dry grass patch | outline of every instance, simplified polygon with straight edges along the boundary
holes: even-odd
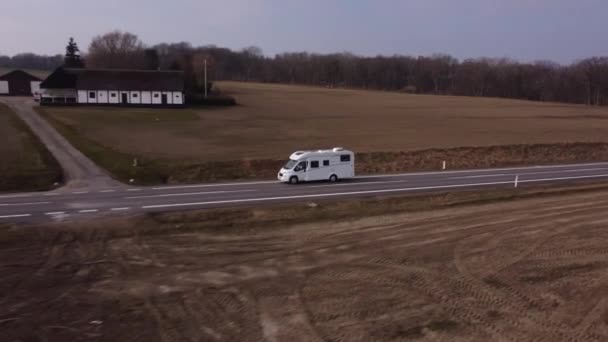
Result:
[[[48,189],[52,187],[54,183],[61,180],[61,170],[58,164],[46,149],[23,122],[19,120],[13,112],[5,105],[0,103],[0,135],[4,141],[0,146],[0,191],[22,191]]]
[[[219,82],[218,86],[225,93],[235,96],[240,105],[228,108],[192,108],[181,110],[155,109],[115,109],[82,107],[68,108],[43,108],[46,115],[72,142],[121,179],[132,177],[143,183],[206,181],[218,179],[256,178],[273,176],[277,166],[294,150],[312,148],[343,146],[364,154],[362,160],[387,158],[392,165],[366,166],[360,169],[365,172],[374,168],[393,170],[428,169],[425,165],[398,162],[393,158],[403,153],[409,158],[421,150],[424,156],[414,158],[431,160],[435,169],[444,157],[455,167],[463,163],[462,158],[467,158],[466,166],[509,165],[530,161],[539,163],[568,160],[587,160],[587,156],[581,156],[559,144],[579,142],[590,143],[608,142],[608,109],[562,104],[500,99],[418,95],[371,91],[328,89],[298,86]],[[537,150],[541,149],[560,149],[559,155],[532,159],[527,151]],[[463,149],[447,151],[462,146],[487,148],[483,150],[467,149],[472,153],[491,151],[492,155],[467,154]],[[140,169],[132,169],[133,157],[141,160]],[[491,146],[509,146],[499,151]],[[601,145],[584,145],[593,149]],[[509,156],[520,152],[524,155]]]

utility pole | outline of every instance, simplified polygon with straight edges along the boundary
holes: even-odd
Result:
[[[205,59],[204,62],[204,96],[206,99],[208,94],[207,85],[207,59]]]

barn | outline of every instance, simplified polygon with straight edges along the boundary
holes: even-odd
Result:
[[[181,107],[185,104],[183,73],[179,71],[122,70],[110,69],[73,69],[60,67],[41,83],[41,96],[40,101],[42,105],[63,105],[67,104],[84,105],[121,106],[154,107]]]
[[[32,96],[39,92],[39,87],[41,83],[40,79],[22,70],[15,70],[0,76],[0,95],[9,96]]]

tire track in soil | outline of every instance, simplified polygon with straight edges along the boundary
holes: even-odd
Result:
[[[429,221],[429,227],[420,227],[410,228],[405,224],[401,223],[378,226],[373,226],[363,227],[354,232],[351,231],[351,236],[349,241],[354,241],[358,243],[357,247],[363,247],[360,242],[366,240],[360,237],[377,230],[387,230],[387,228],[394,228],[397,233],[393,235],[383,234],[383,239],[395,239],[400,238],[402,234],[414,234],[418,233],[417,237],[420,238],[419,230],[433,227],[441,223]],[[306,238],[307,235],[305,231],[303,241],[299,238],[291,244],[290,252],[283,252],[279,249],[271,251],[262,248],[264,257],[248,258],[248,261],[262,261],[270,259],[279,259],[287,257],[290,255],[295,255],[308,252],[307,248],[297,248],[296,245],[301,245],[305,242],[314,241],[314,238]],[[500,225],[502,221],[486,224],[475,224],[462,228],[464,230],[475,228],[482,228],[487,229],[496,225]],[[539,210],[542,214],[538,214],[534,215],[537,220],[554,216],[553,210],[549,209]],[[346,241],[328,243],[329,237],[317,239],[326,241],[325,249],[335,248],[345,244]],[[561,208],[584,208],[584,205],[576,204],[569,204]],[[483,220],[483,216],[476,215],[475,217],[471,217],[471,220]],[[495,212],[490,212],[486,214],[488,218],[497,216]],[[217,265],[218,269],[233,264],[229,262],[221,265]],[[253,251],[255,249],[250,246],[253,242],[249,241],[241,244],[249,244],[249,250]],[[513,219],[504,220],[512,224],[518,223]],[[229,248],[224,254],[230,254],[235,251]],[[219,257],[225,255],[222,253],[212,255]],[[432,232],[432,234],[440,234],[444,231]],[[521,217],[516,220],[525,220],[525,217]],[[316,251],[324,248],[314,247]],[[218,241],[219,244],[226,241]],[[280,236],[278,233],[274,236]],[[235,247],[239,246],[237,242]],[[261,254],[258,249],[258,255]],[[334,236],[339,238],[339,235]],[[276,254],[271,254],[276,251]],[[405,227],[410,229],[403,229]]]
[[[311,319],[302,302],[301,294],[298,290],[302,278],[298,276],[291,278],[283,278],[279,277],[271,282],[257,282],[248,286],[249,292],[255,300],[259,325],[263,328],[263,334],[267,341],[310,341],[312,342],[325,340],[320,335],[316,327],[312,324]]]
[[[198,342],[195,336],[199,335],[191,325],[192,321],[187,313],[183,304],[183,300],[179,293],[170,293],[163,295],[159,295],[155,292],[157,287],[153,285],[153,288],[139,294],[142,298],[145,308],[155,320],[156,332],[162,342]],[[128,245],[118,249],[117,258],[124,275],[130,274],[135,271],[131,261],[135,259],[142,260],[151,260],[154,266],[158,266],[162,265],[139,236],[128,239],[123,239],[122,242],[128,242]]]
[[[425,269],[414,267],[380,265],[363,263],[365,264],[349,264],[339,271],[333,271],[328,276],[331,282],[341,278],[348,282],[356,281],[365,283],[365,287],[375,289],[381,284],[386,288],[398,289],[402,291],[406,288],[434,299],[451,315],[470,324],[483,324],[485,329],[497,340],[503,340],[518,341],[518,339],[509,337],[509,329],[503,329],[494,324],[485,316],[478,313],[476,309],[453,298],[451,294],[446,293],[445,289],[451,287],[448,279],[442,279],[437,275]],[[303,303],[307,306],[307,311],[314,312],[313,307],[322,312],[334,313],[329,316],[333,316],[348,304],[340,299],[333,303],[319,302],[312,303],[306,299]],[[364,311],[354,311],[352,307],[348,307],[349,311],[345,313],[346,318],[359,323],[359,318],[364,315],[376,314],[378,316],[388,312],[387,307],[383,304],[371,308],[366,307]],[[319,280],[313,281],[311,273],[301,291],[306,294],[307,284],[324,284]],[[385,270],[384,275],[374,274],[379,268]],[[325,293],[321,289],[315,298],[319,298]],[[306,297],[311,297],[314,293],[307,293]],[[399,305],[395,305],[395,309],[399,310]],[[331,334],[325,333],[327,339]],[[347,341],[348,337],[340,336]],[[407,303],[399,303],[403,306]]]
[[[567,232],[572,232],[574,228],[581,228],[578,224],[579,220],[575,219],[562,227],[545,238],[539,240],[532,245],[537,247],[536,251],[527,250],[527,255],[521,257],[508,265],[502,265],[502,271],[509,267],[517,268],[517,264],[521,262],[527,271],[538,270],[534,273],[541,272],[544,270],[583,264],[587,265],[599,262],[607,263],[608,249],[592,250],[586,249],[578,250],[575,254],[561,246],[548,251],[541,251],[540,248],[547,245],[554,239]],[[518,277],[512,276],[495,277],[494,275],[499,272],[495,272],[489,276],[494,278],[483,277],[487,284],[487,279],[492,279],[493,285],[497,286],[501,291],[510,293],[512,295],[518,297],[543,311],[550,312],[555,308],[556,303],[554,299],[545,297],[547,291],[534,286],[530,286],[525,283],[517,283]],[[552,287],[558,287],[567,286],[568,277],[564,276],[551,281]],[[588,221],[590,224],[595,225],[604,220],[598,221]],[[589,225],[585,224],[584,230],[590,229]],[[585,214],[586,218],[589,219],[589,214]],[[537,257],[542,254],[542,258]]]
[[[551,320],[551,317],[540,317],[538,318],[530,313],[530,304],[534,307],[541,307],[538,299],[533,298],[529,292],[524,293],[508,282],[503,282],[499,290],[510,292],[517,299],[521,300],[524,303],[517,303],[517,301],[508,301],[497,296],[496,299],[500,301],[501,307],[507,306],[516,311],[520,317],[524,317],[539,326],[529,330],[537,330],[540,326],[544,330],[546,335],[554,335],[550,340],[561,339],[575,339],[576,335],[571,332],[571,328],[561,323]],[[460,250],[462,250],[467,240],[463,240],[455,249],[454,261],[458,270],[465,280],[469,282],[482,291],[488,292],[489,291],[497,292],[495,288],[491,289],[487,283],[470,273],[462,260]],[[549,239],[567,231],[573,227],[563,227],[546,238],[541,239],[532,245],[537,248]],[[534,251],[526,250],[526,252],[516,258],[516,263]],[[566,221],[570,222],[578,222],[581,218],[575,217]],[[472,237],[474,239],[480,237]],[[584,337],[589,338],[589,336]]]

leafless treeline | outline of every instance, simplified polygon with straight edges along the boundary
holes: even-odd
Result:
[[[51,56],[39,55],[31,53],[22,53],[11,57],[2,55],[0,55],[0,67],[9,68],[26,69],[49,70],[53,69],[59,65],[63,62],[63,56],[59,55]]]
[[[231,80],[299,84],[321,86],[401,91],[411,93],[501,97],[543,101],[578,103],[593,105],[608,105],[608,57],[596,57],[585,59],[569,65],[561,65],[548,61],[524,63],[508,59],[485,58],[458,60],[448,55],[434,55],[429,57],[391,56],[364,57],[346,53],[329,54],[285,53],[266,58],[258,47],[251,47],[238,51],[212,46],[194,47],[187,43],[160,44],[147,47],[134,35],[125,32],[115,31],[94,38],[84,59],[89,67],[159,69],[182,69],[186,74],[187,87],[193,92],[199,91],[202,84],[203,61],[207,61],[210,80]],[[46,57],[23,53],[12,58],[0,55],[0,67],[11,67],[49,69],[61,63],[61,56]]]
[[[257,48],[249,48],[238,52],[212,47],[195,49],[199,53],[211,56],[213,62],[213,72],[216,79],[299,84],[323,86],[402,91],[411,93],[501,97],[543,101],[550,101],[604,105],[608,105],[608,57],[594,57],[566,66],[546,61],[531,63],[521,63],[508,59],[483,58],[460,61],[448,55],[435,55],[427,57],[393,56],[361,57],[347,53],[322,55],[305,53],[284,53],[271,58],[263,57]]]

